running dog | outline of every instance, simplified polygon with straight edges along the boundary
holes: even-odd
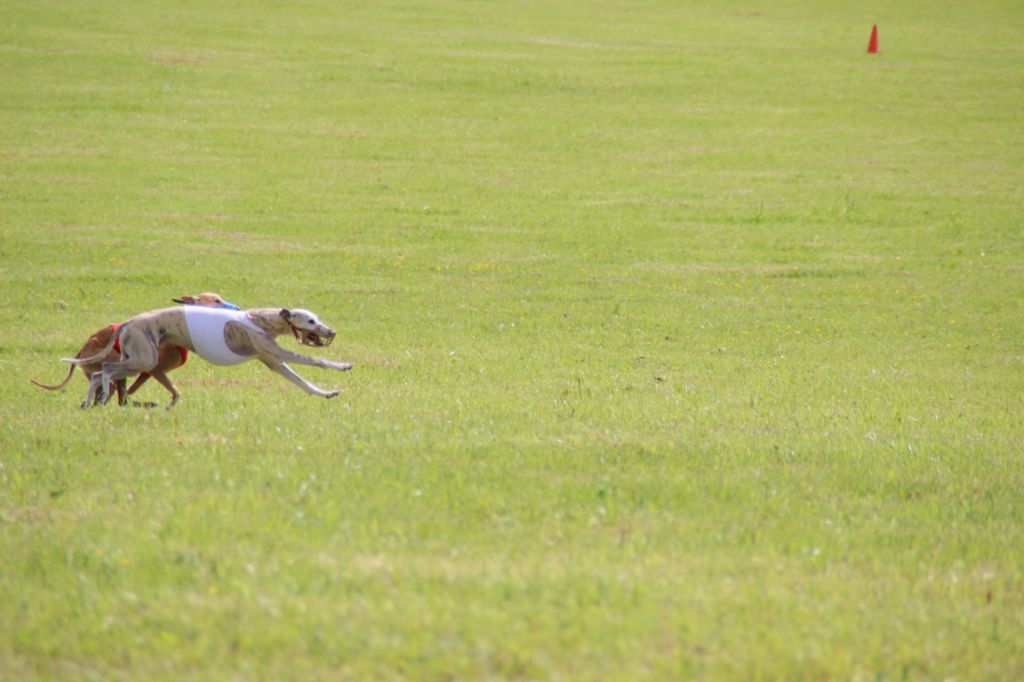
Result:
[[[306,381],[287,366],[288,362],[344,371],[350,370],[353,365],[314,358],[289,351],[276,344],[275,337],[291,332],[300,344],[322,347],[331,344],[336,331],[320,323],[315,314],[303,309],[254,309],[242,311],[187,306],[157,310],[141,314],[122,324],[102,351],[88,358],[63,358],[62,361],[78,365],[92,364],[103,359],[119,339],[121,350],[120,361],[102,362],[102,369],[92,374],[85,406],[97,405],[102,395],[104,403],[110,399],[110,383],[143,372],[152,371],[158,362],[159,348],[166,343],[187,348],[212,364],[231,365],[257,359],[273,371],[280,374],[311,394],[326,398],[335,397],[340,391],[322,389]]]
[[[124,379],[113,382],[118,396],[118,404],[124,406],[127,402],[126,395],[132,395],[151,377],[155,379],[171,393],[171,405],[178,400],[178,393],[167,378],[166,373],[183,366],[187,360],[188,352],[186,348],[167,344],[160,347],[156,366],[148,372],[140,374],[131,387],[125,390],[126,383]],[[112,324],[98,330],[89,337],[76,356],[78,360],[94,354],[107,346],[120,324]],[[187,295],[171,300],[182,304],[239,310],[238,306],[228,302],[216,293],[205,292],[195,295]],[[117,361],[120,357],[120,345],[115,342],[110,351],[99,361],[92,363],[79,365],[87,379],[100,370],[103,362]],[[30,378],[30,383],[50,391],[61,390],[71,379],[76,368],[73,363],[68,374],[62,382],[56,385],[46,385]],[[140,403],[143,407],[155,406],[155,403]]]

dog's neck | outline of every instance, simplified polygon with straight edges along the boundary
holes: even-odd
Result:
[[[245,311],[246,316],[255,324],[270,335],[275,337],[283,334],[291,332],[291,326],[287,320],[281,316],[281,308],[269,308],[267,309],[250,309]]]

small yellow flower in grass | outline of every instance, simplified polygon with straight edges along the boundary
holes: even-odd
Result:
[[[209,594],[212,595],[217,594],[218,590],[217,586],[215,585],[211,585],[208,589]]]

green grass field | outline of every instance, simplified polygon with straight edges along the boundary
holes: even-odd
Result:
[[[1010,680],[1024,676],[1024,7],[1018,2],[408,2],[391,3],[3,2],[0,16],[0,679],[186,679],[635,680],[639,679]],[[196,358],[171,376],[183,394],[176,409],[78,408],[87,384],[79,375],[63,393],[45,393],[27,382],[62,378],[63,364],[95,329],[206,289],[249,307],[310,307],[339,331],[333,347],[310,352],[357,365],[349,374],[297,367],[313,383],[342,389],[336,400],[315,399],[257,364],[216,368]],[[880,25],[881,54],[865,54],[871,24]],[[152,381],[141,397],[166,403],[166,393]]]

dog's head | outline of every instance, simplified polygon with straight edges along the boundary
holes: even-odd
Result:
[[[225,308],[235,310],[241,310],[238,306],[223,299],[220,295],[210,292],[204,292],[196,295],[184,295],[179,298],[172,299],[173,302],[186,305],[198,305],[208,307]]]
[[[301,309],[282,309],[279,314],[288,324],[293,334],[301,345],[326,346],[331,344],[336,334],[334,330],[321,323],[315,314],[307,310]]]

